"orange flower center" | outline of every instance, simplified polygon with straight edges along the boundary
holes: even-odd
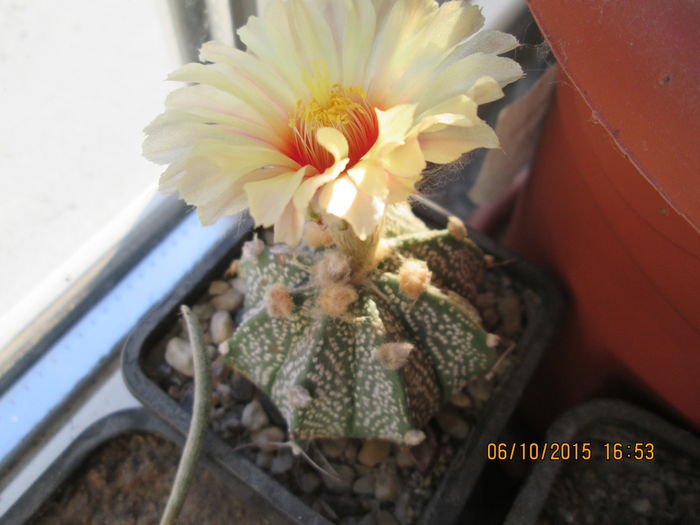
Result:
[[[289,124],[292,129],[291,157],[301,165],[313,165],[320,173],[334,164],[333,156],[316,141],[316,131],[323,127],[332,127],[340,131],[348,141],[349,157],[348,169],[357,163],[374,144],[378,136],[378,123],[375,111],[367,102],[364,91],[358,87],[345,88],[338,84],[331,86],[329,95],[323,101],[313,97],[309,102],[298,101],[296,111],[290,118]]]

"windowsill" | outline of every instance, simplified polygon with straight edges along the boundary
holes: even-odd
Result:
[[[156,196],[152,193],[144,195],[95,237],[93,241],[47,279],[42,288],[25,301],[21,309],[0,321],[0,380],[0,499],[0,518],[77,436],[93,422],[110,413],[139,404],[126,389],[118,366],[121,344],[142,316],[165,297],[168,292],[216,242],[237,228],[238,217],[221,219],[215,226],[201,227],[194,213],[186,214],[186,207],[175,199]],[[524,5],[524,0],[488,2],[484,9],[490,28],[502,29],[512,24]],[[61,295],[67,275],[73,280],[69,293]],[[39,313],[39,305],[52,305]]]

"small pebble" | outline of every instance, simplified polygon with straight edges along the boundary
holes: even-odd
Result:
[[[373,475],[369,474],[360,477],[356,479],[353,485],[352,489],[354,493],[359,494],[373,494],[375,489],[375,480]]]
[[[320,486],[321,482],[321,478],[316,474],[312,472],[303,472],[298,479],[298,484],[301,491],[306,494],[309,494],[313,492]]]
[[[283,474],[289,471],[293,467],[294,463],[294,458],[290,452],[286,451],[282,451],[274,457],[270,466],[270,471],[274,474]]]
[[[360,446],[360,442],[355,439],[347,439],[345,449],[343,453],[343,457],[346,463],[351,464],[355,464]]]
[[[483,293],[477,295],[475,301],[477,307],[481,310],[495,306],[496,302],[496,294],[490,291]]]
[[[269,444],[276,444],[284,441],[285,435],[281,428],[270,426],[257,431],[251,436],[251,441],[263,451],[268,452],[276,451],[277,447],[268,445]]]
[[[482,319],[484,324],[486,328],[492,328],[496,326],[499,321],[499,314],[495,308],[490,307],[482,310]]]
[[[337,474],[337,476],[333,476],[323,475],[323,482],[325,487],[330,491],[336,493],[342,493],[351,491],[355,476],[354,470],[350,466],[339,464],[333,465],[333,469]]]
[[[231,280],[231,287],[236,290],[243,295],[245,295],[246,291],[247,291],[245,282],[242,278],[238,277],[236,278]]]
[[[644,498],[645,499],[637,499],[631,502],[631,506],[634,511],[639,514],[647,515],[651,512],[652,508],[652,504],[648,499]]]
[[[243,410],[241,418],[242,424],[250,431],[256,431],[264,427],[269,423],[269,419],[258,399],[254,399],[247,404]]]
[[[217,344],[228,339],[233,335],[234,327],[232,319],[227,311],[216,311],[212,317],[210,323],[210,333],[212,341]]]
[[[194,373],[193,362],[191,348],[188,342],[181,338],[177,337],[172,337],[167,344],[165,354],[165,359],[168,364],[176,370],[184,375],[191,377]]]
[[[446,406],[441,409],[436,416],[437,421],[442,430],[451,436],[457,439],[466,439],[470,431],[470,426],[461,416],[458,411]]]
[[[394,516],[398,522],[403,524],[412,522],[413,513],[410,507],[410,502],[412,497],[411,490],[408,488],[401,493],[396,502],[394,508]]]
[[[331,506],[336,514],[352,520],[352,523],[356,523],[354,516],[355,517],[367,511],[366,505],[358,498],[350,494],[342,494],[338,495],[328,495],[324,497],[325,501]]]
[[[410,452],[414,458],[416,466],[421,472],[426,472],[434,465],[438,450],[438,443],[434,433],[431,428],[427,427],[425,429],[426,438],[417,446],[411,448]]]
[[[359,462],[367,466],[372,467],[384,461],[389,455],[391,449],[391,445],[388,441],[373,439],[365,440],[358,454],[357,458]]]
[[[380,501],[395,501],[401,491],[402,483],[400,478],[394,469],[386,469],[378,473],[375,480],[375,487],[374,496]]]
[[[266,469],[270,469],[273,462],[273,456],[271,453],[265,452],[261,450],[257,453],[256,460],[256,464],[259,468]]]
[[[470,408],[473,404],[471,398],[464,392],[460,391],[453,396],[450,401],[454,406],[461,408]]]
[[[215,392],[217,395],[221,404],[226,405],[230,402],[231,396],[231,389],[229,385],[223,383],[219,383],[216,387],[216,391]]]
[[[382,510],[377,513],[376,518],[376,525],[399,525],[399,523],[395,517],[392,514],[385,510]]]
[[[404,468],[411,467],[415,465],[415,460],[413,456],[409,450],[405,449],[400,449],[396,456],[396,460],[397,466]]]
[[[211,368],[212,378],[215,383],[219,383],[223,382],[227,380],[231,372],[231,368],[227,365],[222,355],[217,355],[217,357],[211,364]]]
[[[229,288],[226,292],[213,298],[211,302],[214,307],[218,310],[225,310],[229,311],[236,310],[243,303],[244,297],[237,289]]]
[[[473,400],[482,403],[488,400],[491,396],[492,386],[488,381],[483,378],[477,378],[471,382],[468,386],[469,393]]]
[[[358,523],[357,521],[357,525],[377,525],[377,523],[373,515],[371,514],[366,514]]]
[[[334,459],[340,457],[343,453],[347,445],[347,439],[324,439],[319,441],[320,447],[322,452],[326,457]]]
[[[193,313],[197,316],[200,321],[204,323],[208,321],[212,316],[214,314],[215,310],[211,302],[208,302],[200,304],[194,305],[192,309]]]
[[[498,302],[498,309],[501,319],[500,333],[507,338],[514,338],[519,332],[521,327],[522,311],[522,306],[519,297],[512,291],[508,291],[504,295]]]
[[[214,296],[222,294],[229,290],[230,286],[228,282],[220,280],[215,280],[210,283],[208,290],[208,294]]]
[[[251,399],[254,389],[253,384],[248,379],[236,372],[234,372],[232,381],[231,382],[231,394],[234,399],[241,402],[245,402]]]
[[[222,431],[229,431],[234,430],[240,427],[241,423],[240,418],[236,414],[232,413],[227,413],[224,417],[221,422],[221,427]]]
[[[335,522],[338,518],[337,514],[333,510],[323,498],[313,499],[312,509],[321,514],[325,517]]]

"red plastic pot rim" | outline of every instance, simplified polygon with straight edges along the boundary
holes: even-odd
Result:
[[[602,124],[620,150],[673,209],[696,230],[700,232],[700,156],[698,142],[700,130],[700,56],[697,51],[700,40],[697,29],[700,25],[700,3],[690,0],[668,0],[664,2],[645,0],[529,0],[532,13],[562,68],[592,111],[593,118]]]

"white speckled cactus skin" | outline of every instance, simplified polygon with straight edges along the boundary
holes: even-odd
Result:
[[[487,337],[475,308],[468,301],[484,274],[483,252],[467,238],[459,240],[446,231],[430,231],[415,218],[390,217],[387,223],[387,255],[373,272],[352,283],[358,296],[342,316],[327,315],[319,306],[320,287],[311,268],[325,250],[305,248],[294,252],[267,247],[249,251],[237,266],[248,290],[243,321],[229,341],[227,357],[234,368],[249,378],[274,401],[288,423],[290,435],[293,440],[346,437],[386,439],[401,443],[414,442],[417,431],[429,421],[442,404],[463,387],[469,379],[486,373],[494,362],[494,350],[487,345]],[[407,258],[424,260],[432,273],[431,284],[416,298],[408,297],[400,288],[398,271]],[[284,285],[294,300],[290,316],[271,315],[265,303],[265,291],[280,283]],[[375,351],[384,344],[398,342],[413,345],[408,357],[399,361],[400,367],[387,367]],[[394,345],[405,352],[411,346]],[[407,227],[418,232],[405,234]]]

